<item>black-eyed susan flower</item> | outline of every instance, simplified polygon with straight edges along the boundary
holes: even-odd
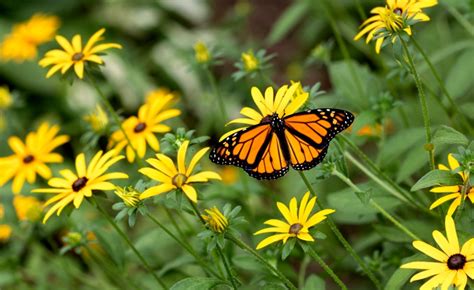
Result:
[[[111,151],[104,154],[100,150],[90,161],[88,166],[86,163],[84,152],[77,156],[75,161],[76,173],[68,169],[64,169],[59,172],[62,177],[51,178],[47,183],[51,188],[34,189],[33,192],[56,194],[47,200],[44,205],[45,207],[49,205],[54,204],[47,212],[43,220],[44,224],[52,214],[56,212],[58,216],[66,206],[73,202],[74,208],[79,208],[84,198],[91,197],[94,190],[115,190],[116,186],[108,181],[114,179],[121,179],[128,178],[127,174],[120,172],[105,173],[109,168],[120,160],[125,156],[117,156],[117,152]]]
[[[5,60],[13,60],[19,62],[27,60],[31,60],[35,58],[37,54],[37,48],[39,45],[52,40],[60,24],[59,17],[39,13],[34,15],[27,21],[14,25],[12,32],[5,37],[0,45],[0,59]]]
[[[244,118],[238,118],[231,121],[226,125],[237,123],[247,125],[247,126],[259,124],[263,118],[273,115],[275,112],[280,118],[295,113],[307,101],[309,94],[303,91],[300,82],[295,82],[289,86],[285,85],[279,88],[275,95],[273,87],[268,87],[263,94],[257,87],[251,87],[251,93],[253,100],[259,111],[249,107],[245,107],[239,112],[246,117]],[[246,126],[229,131],[221,137],[221,140],[230,135],[246,127]]]
[[[87,42],[85,46],[83,46],[81,36],[77,34],[73,37],[71,43],[65,37],[58,35],[56,36],[56,40],[61,47],[61,49],[56,49],[48,51],[38,64],[42,67],[52,66],[47,73],[46,78],[50,77],[54,74],[59,71],[64,75],[72,66],[76,74],[81,80],[84,76],[84,68],[87,63],[100,65],[104,63],[99,54],[111,48],[122,48],[121,44],[113,43],[108,43],[96,44],[97,42],[102,40],[102,36],[105,32],[105,28],[102,28],[92,35],[92,36]]]
[[[216,179],[220,180],[221,178],[216,172],[210,171],[203,171],[192,174],[199,161],[209,149],[208,147],[200,150],[193,156],[188,166],[185,165],[186,153],[189,145],[189,141],[184,141],[178,151],[177,158],[177,165],[176,167],[171,158],[163,154],[156,154],[156,158],[150,158],[146,160],[152,167],[142,168],[138,171],[152,179],[160,182],[160,184],[149,188],[140,195],[141,200],[147,198],[177,189],[181,189],[190,201],[197,202],[197,194],[196,190],[191,184],[196,183],[207,182],[211,179]]]
[[[219,233],[223,233],[229,224],[229,223],[226,217],[220,211],[217,207],[214,206],[213,208],[207,209],[204,210],[206,214],[203,214],[202,217],[206,222],[207,226],[214,232]]]
[[[274,219],[267,220],[264,224],[272,226],[258,231],[253,235],[257,235],[267,233],[275,233],[272,235],[264,239],[257,245],[256,250],[261,249],[271,244],[282,240],[284,245],[289,238],[297,238],[304,241],[314,241],[314,239],[309,232],[309,229],[327,218],[328,215],[336,211],[332,209],[325,209],[311,215],[313,209],[316,201],[316,197],[309,199],[310,193],[306,192],[302,199],[298,210],[297,201],[295,197],[292,198],[288,207],[284,204],[280,202],[277,202],[277,207],[285,219],[285,221]]]
[[[126,206],[132,208],[137,206],[141,201],[139,197],[140,193],[132,187],[125,187],[127,188],[120,187],[116,187],[115,191],[114,192],[122,201]]]
[[[432,233],[433,237],[439,248],[436,248],[422,241],[413,241],[413,247],[436,261],[420,261],[410,262],[402,265],[401,268],[423,270],[413,276],[409,281],[412,282],[432,277],[419,288],[422,290],[431,290],[438,287],[442,290],[446,290],[453,286],[460,290],[464,290],[468,279],[474,279],[474,238],[471,238],[460,247],[455,225],[454,221],[451,216],[446,216],[445,220],[446,236],[436,230]]]
[[[375,49],[378,54],[387,39],[391,39],[392,43],[396,41],[399,32],[404,31],[411,36],[411,27],[409,26],[419,22],[431,20],[422,10],[422,9],[433,6],[437,4],[437,0],[387,0],[385,7],[376,7],[371,10],[372,16],[363,22],[361,26],[361,30],[354,38],[355,41],[367,34],[366,43],[368,43],[372,40],[376,40]]]
[[[13,98],[8,88],[9,87],[3,86],[1,87],[0,88],[0,111],[5,110],[7,110],[13,103]]]
[[[59,163],[64,160],[60,154],[52,152],[55,148],[69,141],[69,136],[64,135],[56,136],[61,128],[56,125],[51,126],[45,122],[40,125],[37,131],[31,132],[27,135],[25,143],[15,136],[9,137],[8,143],[14,154],[10,156],[0,158],[0,172],[3,172],[0,176],[0,187],[13,178],[12,191],[19,194],[24,184],[25,180],[32,185],[36,180],[36,173],[45,179],[51,178],[51,171],[46,163]]]
[[[40,200],[33,196],[16,195],[13,200],[13,204],[18,220],[23,221],[38,221],[41,217],[43,204]]]
[[[197,62],[203,64],[208,63],[211,59],[211,55],[205,43],[201,41],[198,41],[194,46],[195,58]]]
[[[143,105],[139,108],[138,115],[129,117],[122,123],[122,127],[127,135],[120,129],[114,132],[111,137],[109,143],[109,148],[114,148],[118,153],[126,146],[126,155],[129,162],[135,161],[135,149],[139,158],[143,158],[146,153],[147,143],[155,152],[160,150],[159,142],[155,135],[157,133],[163,133],[168,132],[172,129],[168,126],[161,123],[169,119],[180,115],[180,110],[167,108],[174,102],[174,94],[169,94],[159,98],[154,98]],[[131,147],[129,143],[130,139]]]
[[[107,127],[109,123],[109,119],[107,114],[104,109],[100,105],[96,105],[95,110],[88,114],[83,117],[83,118],[90,126],[95,132],[99,133],[104,131]]]
[[[243,52],[241,55],[241,60],[243,64],[244,69],[248,72],[251,72],[256,70],[259,69],[259,61],[255,56],[252,50],[248,50],[247,52]]]
[[[463,191],[465,191],[464,199],[468,198],[474,204],[474,189],[467,181],[470,177],[464,172],[461,171],[457,173],[462,177],[463,184],[459,185],[442,186],[434,187],[429,191],[436,193],[448,193],[441,197],[434,202],[430,207],[431,210],[446,202],[453,200],[448,210],[447,215],[451,216],[459,206],[463,198]],[[454,154],[449,154],[448,157],[449,168],[443,164],[439,164],[438,167],[441,170],[449,170],[454,171],[459,169],[460,165],[453,155]],[[469,188],[464,188],[465,184]]]

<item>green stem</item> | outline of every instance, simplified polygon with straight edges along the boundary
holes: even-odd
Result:
[[[334,272],[314,250],[310,245],[304,243],[300,243],[300,245],[304,252],[313,258],[325,271],[341,289],[347,290],[348,288],[347,287],[342,281]]]
[[[229,280],[230,280],[233,287],[236,290],[238,289],[234,276],[233,277],[231,267],[229,264],[227,260],[227,259],[219,246],[216,247],[216,248],[219,255],[222,261],[226,272]]]
[[[290,280],[283,275],[277,268],[272,265],[266,260],[255,250],[249,246],[239,239],[229,234],[226,234],[226,238],[242,249],[246,250],[247,252],[251,254],[260,262],[272,272],[290,289],[295,290],[297,289]]]
[[[467,32],[472,36],[470,37],[474,37],[474,27],[456,8],[449,4],[444,5],[444,6],[453,17],[458,21],[460,25],[464,27]]]
[[[343,246],[346,250],[356,261],[365,273],[374,284],[377,289],[382,289],[382,286],[374,274],[361,258],[355,251],[349,243],[344,237],[330,217],[327,217],[327,223],[332,231]],[[303,171],[298,171],[306,186],[312,195],[317,196],[312,186],[306,177]],[[317,199],[316,202],[320,209],[324,208],[319,199]]]
[[[130,147],[134,153],[136,158],[140,163],[142,161],[141,160],[138,156],[137,152],[132,143],[127,133],[123,127],[120,118],[116,112],[113,108],[109,101],[103,93],[99,87],[97,83],[93,77],[89,78],[94,88],[95,88],[99,95],[103,103],[104,104],[114,120],[116,124],[120,129],[124,135],[127,142]]]
[[[199,219],[202,224],[205,225],[206,223],[195,203],[189,199],[188,200],[195,214]]]
[[[154,278],[159,285],[164,289],[169,289],[163,281],[159,278],[146,261],[127,236],[114,221],[106,212],[102,207],[96,199],[95,201],[96,207],[117,232],[129,246],[137,257],[142,263],[145,268]]]
[[[404,226],[394,217],[382,207],[374,200],[370,199],[369,203],[396,226],[405,233],[413,239],[415,240],[419,240],[421,239],[414,234],[408,229]],[[336,169],[331,173],[352,188],[355,192],[364,192],[356,185],[347,177],[337,170]]]
[[[468,191],[470,188],[470,179],[468,174],[467,177],[468,178],[465,178],[461,192],[461,203],[459,207],[456,212],[455,217],[454,215],[454,220],[458,220],[458,218],[461,214],[464,209],[465,205],[465,200],[467,196],[468,192]],[[464,174],[466,174],[465,171]]]
[[[403,35],[400,35],[399,38],[402,44],[405,54],[407,58],[411,73],[415,81],[418,90],[418,94],[420,102],[423,119],[424,123],[425,131],[425,135],[426,141],[425,148],[428,152],[430,166],[433,171],[435,169],[434,152],[433,144],[431,142],[432,137],[431,133],[431,129],[430,120],[426,99],[422,84],[414,63],[413,59],[410,53],[407,45],[404,39],[403,40]]]
[[[167,214],[168,218],[172,224],[173,226],[179,234],[183,239],[186,237],[185,235],[181,230],[181,229],[176,222],[171,213],[169,209],[165,207],[164,206],[165,210],[166,214]]]
[[[179,244],[190,254],[194,257],[196,261],[200,264],[203,269],[207,271],[214,276],[218,278],[223,279],[199,256],[189,244],[184,241],[180,239],[175,235],[166,227],[161,223],[153,216],[149,213],[147,213],[147,216],[157,225],[164,231]]]
[[[452,109],[460,116],[464,126],[472,133],[472,128],[470,123],[462,113],[451,95],[448,91],[441,78],[434,66],[427,55],[422,48],[418,43],[413,36],[411,36],[411,40],[414,45],[423,58],[430,69],[444,95],[445,95],[448,100],[450,104]]]
[[[211,86],[218,104],[222,117],[223,121],[227,123],[228,117],[228,116],[223,99],[218,89],[216,81],[211,71],[206,67],[205,71],[209,82]]]

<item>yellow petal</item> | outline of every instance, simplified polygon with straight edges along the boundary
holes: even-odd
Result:
[[[191,175],[194,168],[199,161],[209,149],[209,147],[207,147],[200,150],[193,156],[191,161],[187,169],[185,174],[186,176],[190,176]]]
[[[74,64],[74,69],[77,76],[81,79],[83,79],[84,67],[84,63],[83,61],[79,61]]]
[[[291,216],[290,211],[286,205],[280,202],[277,202],[277,206],[279,210],[285,219],[287,220],[289,224],[293,224]]]
[[[195,203],[197,203],[197,194],[196,190],[191,186],[186,184],[181,187],[181,188],[188,198]]]
[[[159,184],[161,185],[154,186],[146,190],[140,195],[140,199],[144,199],[167,192],[177,187],[171,184]]]
[[[105,28],[101,28],[101,29],[94,33],[89,39],[87,43],[84,48],[84,52],[85,54],[89,54],[92,47],[95,43],[101,39],[101,37],[105,32],[106,31]]]
[[[412,243],[414,247],[426,255],[438,261],[442,262],[446,262],[448,258],[446,254],[430,245],[422,241],[415,241]]]
[[[262,115],[262,116],[271,115],[272,113],[265,105],[265,101],[263,96],[259,89],[255,86],[251,88],[251,95],[253,100],[257,107],[260,111]]]
[[[445,221],[445,225],[446,229],[447,239],[453,252],[458,253],[459,253],[460,249],[459,248],[459,243],[453,218],[450,216],[446,216]]]
[[[72,39],[72,47],[75,53],[81,53],[82,51],[82,45],[81,36],[79,35],[74,35],[74,37]]]
[[[181,145],[178,151],[177,158],[178,172],[184,174],[186,173],[186,167],[185,162],[186,154],[189,143],[188,139],[181,144]]]
[[[59,44],[68,54],[72,55],[74,54],[74,50],[68,40],[62,36],[58,35],[57,35],[55,39]]]
[[[79,178],[86,176],[86,169],[85,156],[83,152],[76,157],[75,167],[76,165],[76,171],[78,175]]]
[[[288,237],[290,235],[288,234],[276,234],[278,235],[273,235],[267,238],[266,238],[259,243],[256,248],[258,250],[263,248],[271,244],[284,239]]]
[[[206,182],[210,179],[216,179],[220,180],[222,179],[218,173],[211,171],[202,171],[204,172],[200,172],[189,177],[186,182],[188,183],[201,182]]]

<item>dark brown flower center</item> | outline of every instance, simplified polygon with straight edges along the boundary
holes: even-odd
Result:
[[[77,192],[83,188],[86,184],[88,180],[88,178],[86,177],[80,177],[82,178],[78,178],[72,185],[72,187],[73,191]]]
[[[402,16],[403,10],[401,8],[397,7],[398,8],[393,9],[393,13],[394,13],[400,16],[401,14]]]
[[[35,158],[33,158],[35,157],[31,155],[27,155],[27,156],[23,158],[23,163],[27,164],[33,162]]]
[[[139,123],[135,126],[134,131],[135,133],[139,133],[145,130],[147,126],[145,123],[141,122]]]
[[[75,53],[72,57],[72,60],[75,61],[79,61],[83,59],[84,55],[83,53],[79,52]]]
[[[452,270],[456,270],[463,269],[465,264],[466,264],[466,258],[464,255],[460,254],[455,254],[451,256],[450,256],[447,262],[448,268]]]
[[[172,184],[179,188],[181,188],[185,183],[187,179],[187,176],[183,174],[179,173],[173,177],[172,180]]]
[[[296,236],[299,232],[303,227],[304,226],[299,223],[295,223],[290,226],[289,233],[292,234],[296,234]]]

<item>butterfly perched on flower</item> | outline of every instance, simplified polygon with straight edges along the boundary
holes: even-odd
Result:
[[[223,165],[233,165],[243,168],[249,175],[258,179],[275,179],[281,177],[287,173],[290,165],[297,170],[308,170],[320,163],[326,155],[330,140],[334,138],[336,134],[342,131],[351,125],[354,119],[353,114],[345,110],[326,108],[321,108],[295,113],[306,101],[309,93],[304,92],[299,82],[288,86],[282,86],[275,95],[271,87],[266,89],[265,96],[254,86],[251,91],[252,97],[260,112],[245,106],[240,113],[248,118],[233,119],[229,124],[236,123],[246,124],[252,126],[239,128],[226,133],[211,151],[209,157],[212,162]]]

